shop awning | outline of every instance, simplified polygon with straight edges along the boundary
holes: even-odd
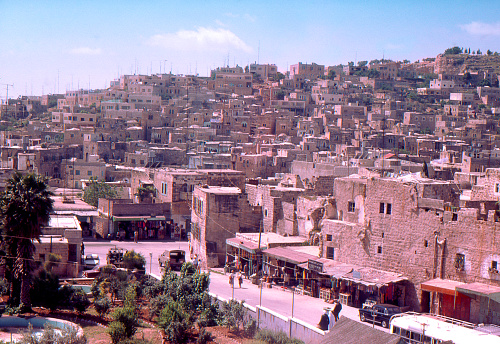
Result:
[[[333,278],[340,279],[346,274],[351,272],[358,267],[350,264],[342,263],[330,259],[322,258],[315,258],[310,261],[315,261],[322,264],[322,270],[321,274],[329,276]],[[297,265],[304,269],[309,270],[309,262],[308,262]]]
[[[474,295],[486,297],[496,302],[500,302],[500,287],[486,284],[477,282],[469,283],[458,286],[456,288],[457,291],[463,294],[470,295]]]
[[[248,252],[254,254],[259,252],[259,247],[258,243],[248,240],[236,237],[232,238],[226,239],[226,244],[243,250]],[[263,244],[265,243],[261,243],[261,250],[266,248]]]
[[[166,220],[165,216],[113,216],[112,218],[113,222],[117,222],[136,221],[164,221]]]
[[[365,267],[361,268],[357,268],[346,274],[342,276],[342,280],[347,280],[355,283],[362,284],[368,286],[375,286],[379,287],[388,285],[392,283],[395,283],[406,280],[408,279],[401,274]]]
[[[451,295],[455,295],[456,291],[457,291],[457,287],[464,285],[465,283],[460,282],[451,280],[437,278],[432,280],[421,283],[421,289],[425,291],[432,292],[437,292],[443,294]]]
[[[294,264],[298,264],[306,262],[310,259],[318,258],[317,257],[304,253],[295,251],[286,247],[273,247],[263,251],[263,254],[272,257],[276,259]]]

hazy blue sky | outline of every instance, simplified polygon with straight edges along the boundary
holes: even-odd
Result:
[[[9,95],[55,93],[79,88],[103,88],[121,74],[139,73],[143,74],[170,71],[177,74],[199,74],[203,77],[213,68],[227,64],[244,66],[257,60],[261,63],[275,63],[283,73],[291,63],[305,62],[329,65],[384,57],[396,60],[408,59],[412,61],[434,56],[455,45],[473,49],[500,51],[500,1],[439,1],[313,1],[242,1],[165,1],[95,1],[91,0],[71,1],[44,1],[0,0],[0,98],[5,99],[6,83],[15,85],[9,88]]]

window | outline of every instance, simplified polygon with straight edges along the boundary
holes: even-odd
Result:
[[[465,267],[465,255],[460,253],[457,253],[455,259],[454,265],[457,271],[464,271]]]
[[[382,203],[381,201],[379,209],[379,213],[383,214],[384,212],[385,214],[385,203]]]
[[[498,262],[496,261],[492,261],[491,264],[491,270],[498,270]]]
[[[392,212],[392,205],[391,203],[387,203],[386,210],[386,214],[390,215]]]
[[[377,253],[381,254],[382,252],[382,248],[383,247],[379,246],[377,248]]]
[[[495,193],[500,193],[500,183],[495,183]]]
[[[332,235],[331,234],[327,234],[326,237],[326,241],[332,241]]]
[[[266,208],[264,211],[264,216],[267,217],[268,215],[268,211]]]
[[[348,205],[348,212],[354,212],[355,210],[355,202],[350,202],[349,200]]]
[[[90,171],[87,171],[87,175],[90,176],[92,176],[92,171],[88,170]]]
[[[332,259],[333,261],[334,257],[334,247],[327,247],[326,250],[326,258],[328,259]]]
[[[75,170],[75,175],[80,175],[80,170]]]

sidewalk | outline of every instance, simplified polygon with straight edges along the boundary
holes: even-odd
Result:
[[[292,293],[290,289],[284,290],[280,287],[276,288],[262,288],[262,298],[260,298],[260,287],[251,283],[249,279],[244,279],[241,290],[235,282],[234,292],[228,282],[229,275],[223,273],[223,269],[215,268],[217,269],[210,269],[210,291],[219,296],[226,299],[230,299],[234,294],[234,298],[238,300],[243,300],[248,304],[253,307],[261,305],[287,317],[292,317],[292,302],[293,304],[293,316],[314,326],[318,323],[325,307],[332,307],[332,305],[321,299]],[[359,313],[357,308],[342,305],[341,315],[359,322]],[[377,326],[378,329],[383,329]]]

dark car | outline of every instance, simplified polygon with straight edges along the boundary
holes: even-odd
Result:
[[[89,278],[96,278],[102,272],[107,272],[112,274],[117,272],[116,271],[118,270],[116,266],[111,264],[107,264],[109,265],[103,265],[95,266],[93,269],[84,271],[83,273],[84,277]]]
[[[400,307],[394,305],[388,304],[376,304],[371,307],[365,307],[359,310],[359,316],[361,321],[364,322],[364,321],[374,323],[380,324],[383,328],[388,328],[389,326],[390,319],[393,315],[401,313]]]
[[[160,267],[169,267],[173,270],[178,269],[180,270],[185,261],[185,251],[183,250],[165,250],[159,257],[159,263]]]

